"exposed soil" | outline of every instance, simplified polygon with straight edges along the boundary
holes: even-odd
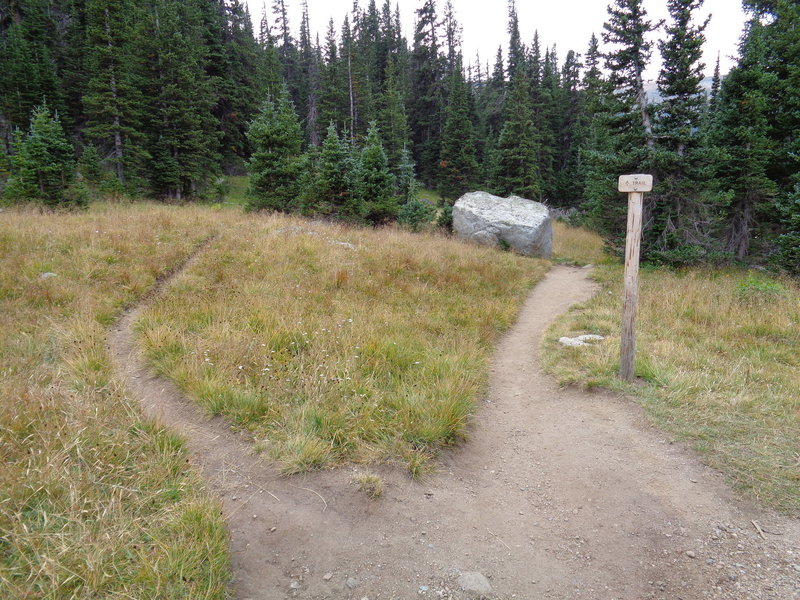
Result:
[[[460,573],[477,571],[488,577],[492,588],[487,598],[635,600],[756,599],[795,600],[800,598],[800,523],[768,512],[735,496],[721,475],[701,465],[693,453],[650,425],[635,401],[610,394],[558,388],[538,367],[537,346],[544,329],[555,316],[594,293],[583,269],[556,266],[534,290],[522,309],[517,323],[500,342],[494,358],[490,387],[473,420],[469,441],[442,454],[436,473],[419,484],[391,467],[372,468],[386,481],[384,496],[371,502],[352,482],[352,468],[285,478],[266,460],[255,455],[247,437],[232,432],[223,420],[206,416],[167,380],[152,375],[137,350],[131,327],[142,307],[127,312],[109,337],[114,363],[146,413],[186,435],[192,463],[202,472],[212,490],[222,498],[230,532],[234,572],[233,591],[239,600],[468,598],[458,582]]]

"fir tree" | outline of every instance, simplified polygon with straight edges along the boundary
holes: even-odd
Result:
[[[373,121],[370,125],[364,147],[361,153],[359,168],[359,190],[366,209],[366,219],[371,223],[376,225],[381,224],[394,220],[397,216],[398,204],[394,192],[395,178],[390,172],[386,155],[384,151],[376,124]]]
[[[399,202],[405,204],[417,200],[419,195],[420,185],[416,178],[415,170],[415,166],[411,157],[411,153],[404,147],[401,153],[401,159],[398,169],[397,185]]]
[[[538,145],[529,95],[529,81],[525,73],[519,73],[512,82],[511,89],[506,106],[505,122],[502,129],[495,152],[492,182],[495,191],[501,195],[515,194],[531,199],[538,199],[541,192],[541,183],[537,161]]]
[[[705,66],[701,61],[707,21],[699,24],[693,23],[694,13],[703,5],[703,0],[668,0],[668,8],[671,20],[666,29],[666,38],[658,43],[662,58],[662,67],[658,79],[658,89],[663,99],[656,112],[655,133],[657,138],[656,165],[659,184],[654,191],[655,200],[650,211],[651,223],[646,236],[645,246],[662,252],[676,249],[688,244],[707,245],[708,241],[701,224],[707,221],[701,195],[703,191],[702,172],[704,164],[704,152],[699,134],[705,107],[705,93],[701,85]]]
[[[558,91],[558,101],[556,141],[556,170],[551,197],[554,203],[564,206],[574,206],[576,201],[575,182],[580,181],[581,115],[583,104],[580,76],[581,63],[578,54],[570,50],[562,67],[561,80],[562,84]]]
[[[470,117],[468,97],[469,91],[463,75],[460,56],[456,62],[456,66],[449,78],[447,91],[448,103],[445,113],[445,119],[439,163],[439,191],[443,198],[451,203],[473,187],[478,170],[474,142],[473,124]]]
[[[777,191],[777,186],[767,175],[767,170],[775,155],[774,141],[770,139],[769,113],[771,109],[770,100],[774,93],[777,81],[775,75],[764,70],[767,50],[765,25],[754,19],[749,23],[747,33],[741,44],[739,64],[726,76],[721,87],[717,117],[711,139],[723,150],[716,167],[716,175],[729,200],[723,208],[725,215],[724,224],[724,249],[740,260],[746,257],[758,222],[766,213],[775,212],[772,200]]]
[[[87,62],[88,80],[86,93],[83,99],[87,119],[86,135],[97,147],[119,181],[125,185],[127,170],[135,170],[146,157],[142,129],[143,118],[146,111],[144,98],[141,92],[142,83],[132,51],[133,28],[132,23],[134,6],[130,0],[87,0],[86,7],[87,31]]]
[[[435,181],[436,169],[441,143],[441,116],[443,104],[442,85],[442,61],[439,51],[436,10],[434,0],[426,0],[421,8],[416,11],[417,21],[411,58],[411,92],[410,121],[413,138],[413,151],[422,181],[430,185]]]
[[[11,161],[11,177],[5,190],[5,197],[12,200],[39,200],[51,206],[69,203],[70,199],[66,192],[73,180],[75,167],[73,147],[68,141],[60,123],[45,104],[34,109],[27,134],[18,133]]]
[[[386,68],[387,72],[384,81],[384,88],[378,100],[379,109],[378,116],[378,123],[391,171],[396,172],[400,163],[403,149],[407,147],[409,140],[409,130],[405,107],[403,90],[401,86],[399,67],[395,59],[390,59]]]
[[[326,136],[322,144],[319,163],[319,174],[317,186],[317,195],[318,199],[317,212],[327,215],[333,215],[348,221],[359,221],[364,215],[363,203],[357,192],[355,179],[356,174],[349,146],[346,140],[340,138],[335,125],[331,123],[327,129]]]
[[[612,247],[618,248],[624,239],[627,204],[623,195],[617,192],[615,182],[620,173],[645,172],[651,168],[651,150],[654,144],[651,115],[644,87],[643,74],[651,55],[651,45],[646,36],[660,25],[649,22],[642,0],[616,0],[608,9],[609,20],[604,24],[603,41],[611,47],[604,57],[608,79],[602,99],[602,112],[596,117],[603,130],[597,130],[601,137],[595,140],[596,147],[586,154],[589,161],[586,172],[591,179],[584,202],[591,223],[604,234]]]
[[[325,40],[323,60],[320,73],[319,112],[321,122],[332,122],[343,125],[348,121],[349,107],[345,68],[340,60],[333,20],[330,19]]]
[[[508,24],[509,42],[508,65],[508,76],[509,80],[513,80],[519,69],[524,68],[526,52],[521,40],[519,28],[519,22],[517,13],[515,0],[508,0]]]
[[[148,70],[146,89],[150,103],[148,109],[148,136],[147,149],[153,159],[149,165],[148,174],[152,191],[161,196],[178,200],[197,195],[201,186],[220,169],[218,124],[213,117],[214,94],[209,79],[204,76],[205,48],[201,41],[203,34],[201,15],[204,0],[193,0],[183,3],[175,3],[168,0],[154,0],[151,10],[141,24],[151,34],[143,37],[139,48],[153,57]]]
[[[620,124],[620,128],[628,129],[632,137],[637,138],[648,147],[653,147],[652,120],[645,90],[643,74],[651,57],[652,45],[647,38],[649,33],[656,30],[660,25],[647,20],[647,13],[643,6],[643,0],[615,0],[615,3],[608,7],[609,19],[604,25],[603,42],[612,45],[612,50],[605,55],[606,65],[619,107],[623,112],[619,118],[637,123]]]
[[[248,139],[253,152],[248,163],[248,172],[250,176],[249,207],[253,209],[267,209],[289,212],[298,208],[297,196],[298,192],[297,179],[300,173],[302,153],[302,131],[290,99],[287,86],[283,84],[276,100],[270,99],[266,101],[259,113],[248,129]]]

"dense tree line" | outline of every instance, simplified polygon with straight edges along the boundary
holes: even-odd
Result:
[[[554,206],[575,208],[618,249],[624,233],[625,196],[616,193],[616,176],[628,172],[652,172],[656,179],[655,191],[646,198],[644,251],[650,260],[674,263],[771,257],[792,270],[800,269],[800,186],[798,161],[800,10],[792,0],[744,0],[751,19],[742,35],[738,64],[724,79],[717,70],[710,90],[704,84],[707,66],[701,61],[707,23],[697,19],[704,0],[666,0],[670,17],[662,24],[649,19],[640,0],[612,0],[599,38],[594,35],[582,55],[570,50],[561,58],[556,47],[542,47],[538,35],[523,41],[514,0],[508,2],[508,46],[499,48],[492,64],[462,54],[461,28],[451,1],[420,0],[410,40],[403,35],[397,6],[370,0],[328,26],[322,41],[311,29],[307,3],[297,30],[289,23],[287,0],[275,0],[255,25],[241,0],[10,0],[0,10],[0,130],[11,196],[37,195],[35,152],[29,148],[46,131],[64,130],[47,153],[50,173],[67,172],[76,164],[81,177],[61,178],[66,187],[87,181],[109,192],[145,193],[175,199],[200,196],[218,174],[251,172],[252,206],[376,223],[402,218],[415,223],[430,217],[430,207],[417,199],[418,179],[445,199],[440,220],[446,224],[451,204],[465,191],[478,188],[542,200]],[[646,88],[644,74],[657,51],[663,61],[655,92]],[[83,194],[75,189],[67,197],[79,202]],[[65,156],[64,143],[75,150]]]

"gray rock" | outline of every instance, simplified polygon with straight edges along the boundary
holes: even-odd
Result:
[[[470,596],[479,597],[483,595],[491,593],[492,589],[488,579],[482,574],[478,572],[463,572],[458,579],[458,583],[462,590]]]
[[[41,273],[39,276],[40,279],[46,279],[59,276],[55,273],[49,272],[44,272],[46,273]]]
[[[505,199],[485,192],[472,192],[464,195],[457,201],[453,209],[453,230],[459,237],[487,245],[507,244],[510,248],[523,255],[550,258],[552,251],[552,226],[548,208],[544,204],[514,196]]]
[[[356,579],[351,577],[347,579],[345,583],[346,587],[350,589],[354,589],[359,586],[359,581]]]
[[[562,345],[571,347],[592,345],[588,342],[600,341],[605,340],[604,336],[593,334],[584,334],[586,335],[581,335],[574,338],[566,337],[562,337],[558,340]]]

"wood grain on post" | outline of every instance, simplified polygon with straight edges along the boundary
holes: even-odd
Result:
[[[621,334],[620,369],[620,378],[626,381],[631,381],[634,376],[635,350],[635,328],[638,300],[638,280],[642,231],[642,215],[643,193],[652,190],[653,179],[651,175],[624,175],[619,178],[619,191],[628,193],[628,213],[625,257],[624,298]]]

